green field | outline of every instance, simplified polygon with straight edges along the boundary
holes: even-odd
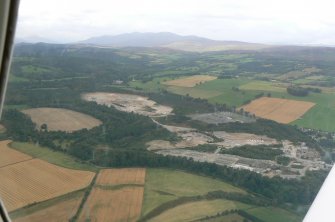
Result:
[[[277,83],[273,83],[266,81],[251,81],[239,87],[242,90],[262,91],[277,92],[286,92],[286,88],[283,86]]]
[[[210,219],[207,219],[206,222],[224,222],[222,221],[227,222],[243,222],[244,218],[241,216],[237,214],[228,214],[230,215],[222,216]]]
[[[224,182],[217,180],[205,177],[195,175],[179,171],[168,170],[164,169],[147,169],[146,178],[144,198],[142,210],[142,215],[146,214],[153,209],[158,206],[165,202],[176,199],[183,196],[193,196],[206,194],[210,191],[219,190],[237,192],[246,192],[242,190]]]
[[[27,154],[36,158],[38,158],[59,166],[72,169],[82,170],[86,170],[96,172],[97,170],[96,166],[91,165],[81,162],[73,157],[69,155],[62,153],[63,152],[54,151],[50,149],[45,147],[41,147],[31,143],[13,142],[9,144],[9,146],[19,151]]]
[[[153,80],[145,82],[139,81],[132,81],[127,84],[133,88],[137,88],[141,89],[146,92],[158,92],[163,89],[165,89],[165,86],[161,83],[168,80],[171,80],[171,78],[154,78]]]
[[[15,74],[10,74],[9,77],[8,81],[11,82],[25,82],[30,81],[26,78],[20,77],[13,75]]]
[[[146,177],[144,197],[142,209],[142,216],[144,216],[152,210],[169,201],[186,196],[194,196],[203,195],[211,191],[220,190],[227,192],[237,192],[246,193],[245,191],[222,181],[210,178],[179,171],[164,169],[158,169],[148,168],[146,172]],[[258,214],[269,222],[277,222],[277,218],[281,218],[285,219],[285,222],[294,222],[299,221],[299,217],[294,214],[279,208],[271,208],[261,207],[245,204],[240,202],[222,199],[215,200],[199,200],[181,204],[167,210],[150,220],[151,221],[191,221],[205,217],[215,215],[219,212],[232,209],[243,209],[254,215]],[[277,217],[273,219],[265,217],[271,215],[272,210]]]
[[[228,104],[226,105],[238,107],[242,105],[247,101],[253,100],[257,94],[263,92],[265,96],[270,93],[272,97],[314,102],[316,105],[313,107],[299,119],[291,123],[292,124],[304,127],[329,131],[335,131],[335,125],[331,121],[335,115],[335,92],[330,91],[319,93],[311,93],[305,97],[299,97],[290,95],[286,91],[285,85],[279,82],[274,82],[254,80],[245,78],[225,79],[217,79],[192,87],[163,86],[165,85],[160,82],[170,78],[155,78],[154,80],[144,83],[137,81],[129,83],[133,88],[138,87],[148,92],[156,92],[165,89],[171,92],[182,95],[188,95],[195,98],[201,98],[206,99],[211,103]],[[238,91],[231,89],[234,87],[239,89]]]
[[[189,203],[183,204],[173,208],[166,211],[149,221],[156,222],[164,221],[165,222],[193,221],[198,219],[203,218],[209,215],[214,215],[219,212],[235,209],[246,209],[250,208],[250,205],[244,204],[238,202],[226,200],[220,200],[212,200],[196,201]]]
[[[257,208],[253,208],[245,211],[254,216],[267,222],[298,222],[302,221],[302,218],[296,215],[285,210],[279,208],[263,207],[259,207]]]

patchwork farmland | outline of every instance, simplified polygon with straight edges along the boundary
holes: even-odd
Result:
[[[79,217],[79,221],[106,221],[110,222],[123,221],[137,221],[141,213],[144,190],[145,173],[145,169],[141,168],[126,168],[124,169],[111,169],[101,170],[96,181],[96,183],[87,200]]]
[[[39,206],[39,204],[35,205],[30,208],[21,210],[23,211],[21,213],[19,209],[18,215],[14,214],[12,218],[14,222],[46,222],[44,221],[53,222],[60,222],[67,221],[74,216],[81,201],[83,196],[84,191],[80,191],[73,194],[66,195],[70,197],[61,198],[61,200],[51,200],[43,204],[45,206]]]
[[[2,199],[6,204],[8,211],[12,211],[28,205],[34,203],[40,202],[78,190],[82,189],[89,185],[95,173],[85,171],[73,170],[54,165],[39,159],[32,159],[32,157],[6,147],[1,148],[2,155],[8,159],[7,163],[11,163],[0,167],[0,177],[2,178],[0,186],[0,195]],[[2,141],[2,146],[6,145],[11,141]]]
[[[86,129],[90,129],[94,127],[99,126],[102,122],[95,118],[88,115],[70,110],[57,108],[35,108],[31,109],[27,109],[22,111],[22,112],[28,115],[37,126],[38,130],[43,124],[47,124],[48,131],[62,131],[71,132],[86,128]]]
[[[276,121],[280,123],[289,123],[299,118],[306,112],[315,105],[315,103],[302,101],[284,99],[264,97],[257,99],[246,105],[239,108],[254,114],[259,117]]]

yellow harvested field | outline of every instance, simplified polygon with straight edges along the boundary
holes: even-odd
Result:
[[[246,111],[254,114],[259,117],[267,119],[273,120],[280,123],[289,123],[299,118],[306,112],[315,105],[315,103],[302,101],[283,99],[277,98],[261,97],[261,98],[254,100],[250,103],[244,106],[240,107]]]
[[[86,202],[79,218],[79,222],[89,221],[93,222],[97,221],[102,222],[119,222],[124,221],[133,222],[137,221],[141,213],[144,191],[145,169],[141,168],[125,168],[123,169],[111,169],[101,170],[97,178],[96,185],[91,192]],[[120,187],[114,187],[118,185],[125,185]]]
[[[94,176],[93,172],[74,170],[60,167],[49,163],[39,159],[33,159],[21,162],[0,168],[0,176],[1,180],[0,187],[0,195],[6,206],[9,211],[12,211],[30,204],[39,202],[53,198],[74,191],[87,187],[90,183]]]
[[[200,83],[202,83],[213,80],[217,79],[218,78],[214,76],[204,75],[195,75],[193,76],[182,78],[177,79],[164,82],[162,83],[165,85],[173,86],[186,87],[193,87]]]
[[[32,159],[32,157],[23,153],[17,151],[8,147],[8,144],[13,141],[9,140],[3,140],[5,141],[0,141],[0,154],[1,152],[0,159],[0,168],[13,164],[31,159]],[[2,182],[2,179],[1,180]]]
[[[21,111],[31,117],[32,121],[37,125],[38,129],[40,128],[42,124],[47,124],[48,130],[51,131],[58,131],[58,130],[62,131],[71,132],[85,128],[88,129],[98,126],[103,123],[101,121],[95,118],[88,115],[70,110],[58,108],[35,108],[31,109],[28,109]]]
[[[107,169],[101,170],[97,178],[96,184],[99,185],[110,185],[131,184],[135,184],[144,185],[145,181],[145,168],[124,168],[120,169]]]
[[[46,222],[44,221],[53,222],[60,222],[69,221],[70,218],[74,216],[80,204],[82,198],[82,194],[81,196],[71,198],[71,199],[59,202],[48,207],[34,212],[25,216],[14,219],[13,218],[13,222]]]
[[[143,187],[126,187],[121,189],[113,190],[103,189],[96,186],[92,191],[84,207],[79,220],[81,222],[89,221],[94,222],[117,222],[126,221],[130,222],[135,221],[139,218],[141,212],[144,189]]]

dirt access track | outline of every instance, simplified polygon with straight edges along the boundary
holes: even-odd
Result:
[[[88,101],[94,101],[98,104],[103,105],[112,106],[121,111],[128,112],[132,112],[143,115],[153,117],[157,117],[166,116],[170,114],[173,110],[171,107],[160,105],[146,97],[135,95],[130,94],[112,93],[99,92],[90,93],[82,94],[82,99]]]
[[[254,100],[250,103],[244,106],[240,107],[240,109],[245,109],[243,110],[254,114],[259,117],[276,121],[277,122],[286,124],[291,122],[299,118],[311,108],[315,105],[315,103],[302,101],[283,99],[277,98],[261,97],[261,98]]]
[[[21,111],[25,114],[31,117],[32,121],[36,124],[39,130],[42,124],[47,124],[48,131],[62,131],[71,132],[85,128],[88,129],[98,126],[103,122],[95,118],[88,115],[70,110],[58,108],[34,108],[32,109],[28,109]]]

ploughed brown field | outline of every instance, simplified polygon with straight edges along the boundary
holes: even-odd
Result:
[[[80,222],[88,221],[95,222],[93,221],[106,222],[136,221],[140,216],[142,205],[144,189],[145,173],[145,169],[141,168],[127,168],[123,169],[111,169],[101,170],[97,178],[96,183],[89,196],[86,202],[79,218]]]
[[[250,103],[241,107],[245,111],[252,113],[259,117],[276,121],[277,122],[286,124],[291,122],[299,118],[311,108],[316,104],[311,102],[293,100],[276,98],[262,97],[261,98],[254,100]]]
[[[145,181],[145,172],[146,172],[144,168],[125,168],[121,169],[107,169],[101,170],[97,178],[96,184],[101,185],[111,185],[130,184],[135,184],[144,185]]]
[[[85,128],[88,129],[98,126],[103,122],[91,116],[81,113],[70,110],[58,108],[34,108],[32,109],[28,109],[21,111],[31,117],[32,121],[36,124],[38,129],[40,128],[42,124],[47,124],[48,131],[62,131],[71,132]]]
[[[54,165],[39,159],[33,159],[29,156],[10,149],[3,146],[7,144],[10,141],[2,141],[1,153],[1,157],[5,157],[8,158],[7,165],[6,164],[0,167],[0,176],[1,180],[0,185],[0,196],[5,204],[8,211],[12,211],[28,205],[34,203],[40,202],[78,190],[85,188],[89,185],[94,176],[93,172],[73,170]]]
[[[2,168],[9,165],[24,161],[31,159],[33,158],[30,156],[15,150],[8,147],[9,143],[13,142],[10,140],[3,140],[5,141],[0,141],[0,168]],[[1,180],[3,180],[2,178]]]
[[[217,79],[218,78],[214,76],[204,75],[195,75],[193,76],[182,78],[177,79],[164,82],[162,83],[165,85],[171,86],[186,87],[193,87],[200,83],[202,83],[213,80]]]
[[[62,201],[61,201],[48,207],[40,209],[22,217],[16,218],[11,221],[15,222],[60,222],[69,221],[75,214],[80,204],[83,195],[81,195]]]

